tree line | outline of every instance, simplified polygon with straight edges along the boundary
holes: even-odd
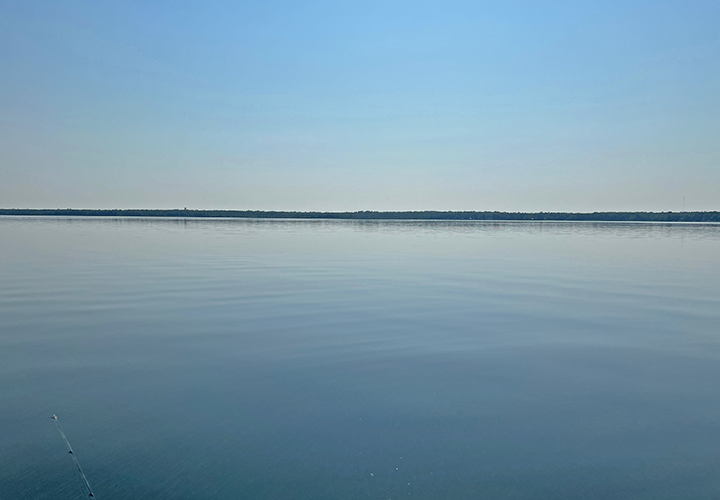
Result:
[[[307,212],[285,211],[229,210],[148,209],[71,209],[0,209],[0,215],[23,216],[142,217],[221,218],[315,219],[374,220],[436,220],[503,221],[598,221],[631,222],[720,222],[720,211],[695,212],[600,212],[584,213],[562,212],[511,212],[489,211],[405,211]]]

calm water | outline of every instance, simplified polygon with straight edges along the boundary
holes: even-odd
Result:
[[[200,220],[22,218],[0,218],[0,499],[81,499],[80,483],[49,416],[57,414],[99,499],[718,499],[720,488],[720,225]]]

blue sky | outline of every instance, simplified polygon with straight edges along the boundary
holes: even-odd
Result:
[[[720,3],[714,2],[267,2],[14,2],[0,3],[0,207],[168,208],[173,207],[302,210],[680,210],[685,196],[687,210],[720,210]]]

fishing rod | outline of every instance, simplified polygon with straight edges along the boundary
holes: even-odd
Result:
[[[60,435],[65,443],[68,450],[68,453],[72,459],[81,478],[83,482],[83,493],[86,493],[86,489],[89,498],[96,498],[93,493],[91,489],[90,485],[78,461],[66,436],[59,423],[57,415],[52,415],[51,418],[55,423],[58,431]]]

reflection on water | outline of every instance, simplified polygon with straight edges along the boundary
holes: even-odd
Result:
[[[98,498],[328,499],[467,498],[717,498],[720,486],[720,398],[716,388],[720,373],[720,225],[677,224],[177,219],[23,218],[3,217],[0,228],[0,498],[81,498],[80,485],[48,416],[58,414]]]

